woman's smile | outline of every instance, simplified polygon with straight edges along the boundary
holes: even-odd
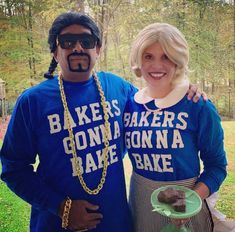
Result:
[[[148,73],[150,77],[151,77],[155,80],[159,80],[166,76],[166,73],[164,72],[150,72]]]

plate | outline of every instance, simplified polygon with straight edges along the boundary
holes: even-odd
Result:
[[[173,185],[169,185],[167,186],[161,187],[153,191],[151,195],[151,203],[153,207],[153,211],[157,212],[162,215],[165,216],[176,219],[180,219],[187,218],[191,217],[199,213],[202,207],[202,203],[201,199],[198,194],[194,191],[188,188],[181,186]],[[169,187],[173,188],[177,190],[181,190],[185,192],[186,211],[184,212],[178,212],[173,209],[171,205],[165,203],[159,202],[157,197],[160,191],[163,191]]]

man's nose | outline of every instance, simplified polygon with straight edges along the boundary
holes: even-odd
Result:
[[[79,40],[77,40],[74,48],[73,51],[82,51],[83,49],[83,48]]]

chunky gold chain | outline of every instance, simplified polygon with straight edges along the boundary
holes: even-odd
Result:
[[[70,198],[66,198],[68,199],[65,202],[63,211],[62,220],[62,228],[66,230],[67,230],[68,225],[69,221],[69,216],[72,204],[72,200]]]
[[[106,179],[108,163],[108,158],[109,136],[110,131],[109,127],[110,127],[108,119],[109,119],[106,100],[99,80],[95,72],[93,72],[93,76],[96,83],[101,100],[102,110],[103,108],[104,120],[104,142],[103,157],[104,161],[101,179],[100,178],[100,182],[97,187],[98,188],[93,189],[93,190],[89,188],[85,182],[78,164],[78,157],[75,145],[74,136],[71,124],[69,115],[69,111],[63,84],[62,77],[61,72],[58,78],[60,93],[63,106],[64,110],[65,119],[67,124],[72,151],[73,158],[75,162],[75,170],[81,184],[84,190],[88,193],[92,195],[94,195],[98,194],[103,187],[104,184]]]

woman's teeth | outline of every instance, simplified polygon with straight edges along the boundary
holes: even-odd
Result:
[[[154,78],[159,78],[159,79],[163,77],[165,74],[166,73],[149,73],[150,76]]]

